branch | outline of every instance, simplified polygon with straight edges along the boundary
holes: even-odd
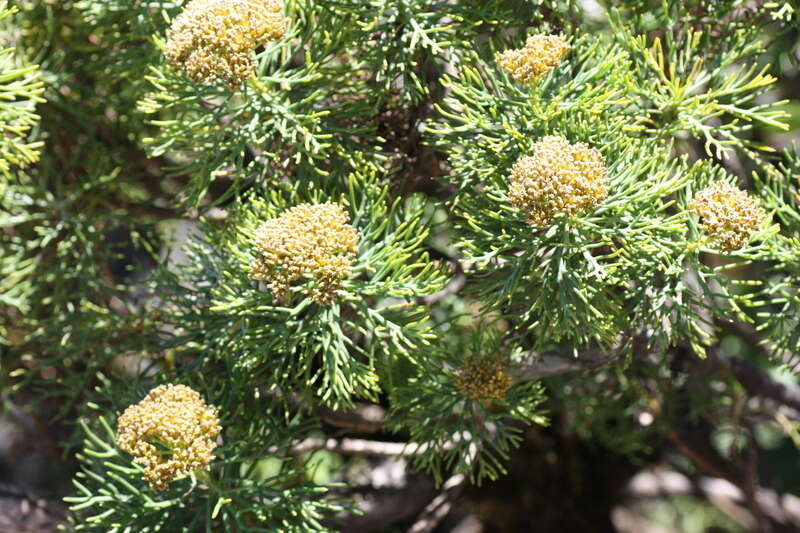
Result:
[[[375,404],[358,403],[355,409],[348,411],[336,411],[327,407],[319,406],[314,409],[315,414],[320,417],[323,421],[333,426],[361,433],[374,433],[382,430],[386,421],[386,410]]]
[[[710,450],[705,438],[699,445],[693,446],[683,440],[675,430],[669,430],[666,437],[671,441],[682,454],[686,456],[699,471],[716,477],[723,478],[729,481],[735,479],[731,473],[727,472],[718,454],[712,448]],[[690,433],[695,436],[698,432],[696,430]]]
[[[581,352],[579,356],[571,358],[563,355],[545,354],[522,365],[517,371],[516,378],[518,382],[532,381],[565,373],[578,371],[587,372],[599,368],[614,358],[617,353],[616,348],[606,352],[598,348],[593,348]]]
[[[638,474],[631,479],[626,490],[629,495],[636,497],[657,497],[676,494],[701,495],[716,505],[721,500],[728,500],[742,504],[746,503],[747,499],[743,491],[727,480],[710,477],[702,477],[695,481],[680,473],[672,471],[664,472],[644,472]],[[781,494],[769,489],[758,487],[755,491],[755,499],[761,508],[770,519],[780,524],[800,527],[800,498],[790,494]],[[756,524],[751,516],[749,521]]]
[[[427,444],[375,441],[360,439],[309,438],[295,443],[286,453],[291,456],[318,450],[325,450],[346,455],[355,455],[362,454],[376,456],[418,455],[423,453],[429,448]],[[268,453],[276,453],[281,450],[277,447],[271,447]],[[446,445],[443,449],[448,449],[452,447]]]
[[[790,407],[800,412],[800,386],[778,382],[763,370],[742,359],[726,355],[719,347],[713,346],[706,349],[707,360],[728,370],[744,387],[750,394],[771,399],[782,405]],[[588,372],[600,367],[613,359],[625,343],[621,342],[607,352],[597,348],[585,350],[576,357],[568,357],[557,353],[544,354],[539,357],[533,356],[529,362],[522,365],[517,374],[518,382],[530,381],[571,372]],[[634,339],[634,349],[641,343]]]
[[[375,404],[357,402],[354,409],[347,411],[339,411],[323,406],[312,406],[307,404],[299,394],[291,393],[287,394],[277,388],[262,392],[262,397],[269,401],[285,401],[297,409],[303,409],[311,411],[325,422],[333,426],[363,433],[374,433],[382,430],[387,418],[385,409]]]
[[[719,328],[727,330],[742,338],[749,347],[757,352],[757,354],[767,360],[775,360],[773,354],[776,349],[774,343],[767,341],[750,323],[738,321],[728,321],[718,320],[714,322]],[[789,363],[788,360],[783,362]]]
[[[331,521],[337,531],[345,531],[349,533],[367,533],[378,530],[383,531],[389,526],[398,522],[412,519],[435,495],[435,491],[432,481],[427,476],[419,475],[413,475],[406,479],[403,486],[384,486],[378,487],[370,485],[358,488],[331,489],[332,494],[340,494],[357,502],[359,513],[341,513]]]
[[[441,520],[445,518],[450,511],[455,500],[460,495],[467,480],[466,476],[462,474],[457,474],[449,479],[443,484],[441,493],[428,504],[422,512],[416,522],[409,528],[408,533],[429,533],[434,530]]]
[[[740,358],[727,356],[719,347],[709,347],[706,351],[708,360],[728,370],[744,387],[750,394],[769,398],[779,403],[800,411],[800,387],[794,385],[777,382],[763,370]]]

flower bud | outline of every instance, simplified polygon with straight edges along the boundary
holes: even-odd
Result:
[[[500,357],[474,354],[467,357],[457,372],[456,387],[462,395],[475,400],[499,400],[504,398],[506,393],[511,386],[511,379],[507,372],[506,364]]]
[[[561,136],[548,136],[533,145],[533,155],[520,158],[512,168],[509,195],[512,205],[526,213],[530,224],[536,227],[543,227],[551,224],[556,216],[562,215],[569,217],[588,212],[601,203],[607,196],[604,162],[600,152],[584,143],[571,144]]]
[[[569,46],[563,37],[555,35],[533,35],[528,38],[523,48],[514,50],[507,50],[499,54],[496,60],[499,67],[508,73],[517,81],[523,83],[530,83],[540,78],[560,63],[569,50]]]
[[[719,248],[724,251],[731,251],[741,248],[747,244],[752,234],[760,225],[765,217],[765,213],[746,192],[724,181],[719,181],[712,184],[695,195],[689,205],[689,210],[702,218],[701,229],[709,236],[719,241]]]
[[[166,51],[167,60],[173,65],[184,70],[193,81],[208,83],[222,81],[232,90],[238,89],[255,70],[254,50],[268,40],[279,40],[285,33],[288,21],[281,14],[281,0],[191,0],[170,27]]]
[[[331,202],[320,204],[301,204],[291,208],[276,218],[266,221],[257,231],[255,237],[255,258],[251,265],[250,278],[267,282],[277,302],[286,302],[291,284],[306,274],[313,278],[312,284],[303,291],[314,301],[322,305],[328,305],[333,301],[343,279],[350,275],[358,247],[358,232],[348,224],[349,218],[340,205]]]
[[[133,461],[145,467],[144,477],[154,491],[164,490],[175,478],[198,469],[207,469],[213,458],[212,451],[217,446],[214,440],[221,430],[216,409],[207,405],[196,391],[184,385],[161,385],[151,390],[141,402],[128,407],[118,419],[117,445],[124,451],[136,457]]]

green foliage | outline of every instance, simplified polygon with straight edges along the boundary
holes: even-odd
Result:
[[[0,39],[0,114],[0,173],[7,178],[13,168],[35,162],[38,158],[38,151],[42,146],[41,142],[29,140],[30,131],[38,122],[38,117],[35,112],[35,104],[43,102],[41,96],[45,90],[37,66],[24,63],[12,47],[6,47],[10,43],[5,39]],[[0,4],[0,28],[8,28],[11,23],[9,17],[18,11],[15,7],[9,8],[7,1],[3,0]],[[7,35],[14,35],[10,31],[6,30]]]
[[[177,311],[167,319],[172,326],[170,347],[203,346],[207,349],[186,355],[197,365],[204,358],[219,359],[228,365],[233,374],[261,387],[287,389],[335,408],[351,406],[354,397],[377,399],[380,372],[390,381],[393,367],[427,344],[431,336],[424,307],[414,301],[440,288],[442,276],[420,249],[427,236],[421,202],[412,196],[402,205],[399,199],[389,204],[386,190],[375,183],[375,176],[351,175],[344,179],[350,187],[338,200],[352,213],[352,223],[360,233],[359,251],[352,276],[345,281],[337,301],[326,307],[302,298],[296,286],[289,304],[276,304],[268,290],[248,277],[253,255],[253,234],[262,221],[276,216],[293,204],[338,199],[319,190],[306,193],[296,188],[284,196],[276,191],[264,197],[249,194],[235,217],[218,230],[208,225],[201,242],[192,248],[187,265],[177,277],[166,273],[158,292],[166,297],[155,305]]]
[[[766,331],[770,340],[771,352],[775,359],[796,366],[797,362],[797,355],[800,351],[800,330],[798,320],[800,309],[800,265],[797,258],[797,252],[800,248],[800,217],[797,212],[800,201],[800,155],[795,144],[784,152],[783,158],[776,167],[767,167],[763,174],[754,174],[754,181],[766,205],[773,210],[782,230],[773,249],[774,259],[760,303],[762,307],[758,315],[764,320],[760,327]]]
[[[484,332],[462,332],[466,340],[460,340],[449,346],[438,346],[426,352],[415,375],[395,390],[393,419],[395,428],[408,430],[413,444],[421,447],[411,458],[412,464],[432,472],[440,483],[443,471],[466,474],[478,483],[486,478],[495,479],[506,472],[502,463],[508,456],[509,451],[519,444],[523,428],[528,424],[546,424],[547,421],[539,407],[544,398],[544,391],[537,382],[519,382],[508,390],[502,399],[477,399],[465,396],[458,386],[459,370],[469,357],[489,358],[504,350],[500,335],[484,329]],[[501,359],[511,365],[524,359],[525,354],[517,353],[506,356]]]
[[[94,429],[82,422],[82,429],[86,436],[83,451],[78,456],[85,465],[75,478],[76,495],[66,499],[75,515],[74,531],[136,532],[217,530],[252,532],[282,531],[293,532],[327,531],[321,523],[324,514],[342,509],[334,503],[322,499],[325,489],[297,486],[292,479],[295,474],[288,470],[264,480],[255,477],[253,465],[246,460],[247,455],[239,450],[222,448],[220,453],[239,459],[217,462],[210,473],[203,473],[200,479],[177,480],[167,491],[156,496],[141,479],[141,467],[131,465],[130,459],[114,445],[114,432],[104,417],[100,416]]]

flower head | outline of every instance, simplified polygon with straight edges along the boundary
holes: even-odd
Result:
[[[170,29],[166,49],[166,57],[171,64],[184,70],[195,81],[208,83],[220,80],[233,90],[238,89],[255,70],[254,50],[266,41],[281,39],[286,31],[287,21],[281,14],[281,0],[192,0],[174,21]]]
[[[207,405],[196,391],[184,385],[161,385],[151,390],[141,402],[128,407],[118,419],[117,445],[124,451],[137,457],[133,460],[145,467],[144,477],[154,491],[163,490],[177,477],[198,469],[206,469],[213,458],[212,452],[216,445],[214,440],[221,430],[216,409]]]
[[[504,51],[497,56],[497,64],[517,81],[523,83],[529,83],[541,77],[560,63],[561,59],[567,54],[569,47],[563,37],[554,35],[533,35],[528,38],[524,47],[520,49]]]
[[[571,144],[561,136],[548,136],[533,145],[533,155],[520,158],[512,168],[509,195],[512,205],[527,213],[529,223],[537,228],[551,224],[554,218],[559,215],[570,217],[589,211],[601,203],[607,196],[604,162],[600,152],[583,143]]]
[[[340,205],[328,202],[321,204],[301,204],[291,208],[276,218],[267,221],[256,231],[255,244],[256,259],[251,264],[250,278],[265,281],[278,301],[286,301],[291,283],[305,275],[310,275],[315,282],[304,291],[314,301],[322,305],[328,305],[333,301],[343,279],[350,275],[352,264],[358,249],[358,232],[348,224],[349,218]]]
[[[764,220],[765,213],[746,192],[724,181],[719,181],[712,184],[695,195],[689,205],[689,210],[703,218],[701,228],[707,235],[718,240],[720,249],[730,251],[738,249],[746,245],[752,234]]]
[[[480,400],[503,399],[506,393],[511,386],[511,379],[507,372],[506,364],[500,357],[472,354],[466,358],[457,372],[456,386],[461,394],[471,399]]]

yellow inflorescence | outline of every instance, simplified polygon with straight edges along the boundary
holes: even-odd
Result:
[[[703,218],[701,228],[707,235],[718,240],[720,249],[726,251],[736,250],[746,245],[752,234],[760,225],[765,217],[765,213],[747,193],[724,181],[718,181],[696,194],[689,205],[689,210]]]
[[[214,440],[221,430],[216,410],[206,404],[197,392],[185,385],[163,385],[155,388],[139,403],[128,407],[118,419],[118,431],[117,444],[122,450],[135,456],[135,461],[145,467],[144,477],[154,491],[163,490],[177,477],[198,469],[206,469],[213,458],[212,452],[216,445]]]
[[[503,399],[506,393],[511,386],[511,379],[507,372],[506,365],[501,358],[474,354],[467,357],[457,372],[456,387],[462,395],[477,400]]]
[[[533,35],[528,38],[524,47],[520,49],[504,51],[497,56],[497,64],[517,81],[523,83],[529,83],[541,77],[560,63],[569,50],[569,46],[561,36],[551,35]]]
[[[358,232],[348,224],[350,218],[338,204],[328,202],[321,204],[302,204],[291,208],[278,217],[267,221],[257,230],[255,237],[256,258],[251,265],[250,278],[265,281],[278,302],[287,302],[290,284],[305,275],[313,276],[314,282],[310,288],[303,291],[314,301],[322,305],[328,305],[333,301],[343,279],[350,275],[354,259],[358,249]]]
[[[542,227],[551,224],[554,218],[559,215],[570,217],[589,211],[601,203],[607,196],[604,161],[600,153],[584,143],[571,144],[561,136],[548,136],[533,145],[533,155],[520,158],[512,168],[509,195],[512,205],[528,214],[528,222],[535,227]]]
[[[166,50],[166,57],[171,64],[186,71],[193,80],[206,83],[222,80],[232,91],[239,88],[255,70],[254,50],[266,41],[281,39],[285,33],[288,21],[281,15],[282,4],[280,0],[192,0],[174,21],[170,29]]]

